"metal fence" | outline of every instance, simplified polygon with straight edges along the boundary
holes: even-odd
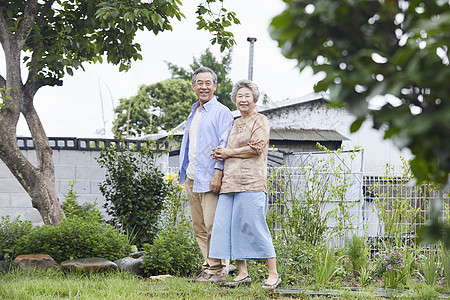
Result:
[[[397,176],[390,176],[369,175],[352,171],[337,173],[322,172],[316,175],[315,184],[307,183],[309,175],[305,174],[305,168],[286,167],[272,168],[268,169],[271,175],[269,179],[269,202],[271,209],[277,211],[278,215],[283,215],[289,207],[290,203],[304,203],[304,201],[318,201],[321,206],[320,214],[323,218],[331,211],[332,215],[328,217],[327,224],[330,234],[326,239],[331,246],[344,246],[346,240],[354,234],[367,237],[373,248],[378,248],[382,241],[389,243],[391,242],[412,243],[418,232],[419,227],[425,224],[429,218],[428,208],[430,202],[435,200],[442,196],[443,204],[440,217],[443,222],[450,222],[450,205],[448,193],[441,195],[437,188],[429,184],[418,186],[411,185],[408,178]],[[344,227],[338,224],[338,217],[334,215],[334,209],[343,202],[347,211],[347,222]],[[336,187],[344,189],[341,193],[332,194],[326,191],[317,191],[321,196],[311,200],[311,192],[307,189],[327,189],[327,184],[335,192]],[[282,230],[282,225],[276,223],[274,227],[275,231]],[[340,226],[340,232],[331,233],[336,226]],[[339,185],[339,181],[344,181],[347,183]],[[339,196],[333,198],[333,194]]]
[[[361,200],[362,206],[361,213],[365,220],[365,224],[370,242],[374,244],[373,247],[378,249],[380,241],[391,241],[394,239],[400,239],[403,244],[413,244],[420,227],[427,223],[429,219],[429,204],[433,201],[440,200],[443,205],[440,214],[441,221],[446,222],[450,222],[450,203],[448,193],[443,193],[437,188],[430,184],[424,184],[420,186],[415,186],[410,183],[408,178],[397,176],[383,176],[365,175],[363,178],[363,197]]]
[[[348,221],[346,225],[341,228],[341,232],[332,234],[326,239],[332,247],[345,245],[345,241],[354,234],[367,237],[373,248],[378,248],[381,241],[388,242],[394,239],[400,239],[405,243],[412,243],[418,232],[418,228],[426,223],[428,219],[428,206],[430,202],[435,200],[442,196],[443,202],[441,213],[441,221],[450,222],[450,203],[448,193],[441,195],[437,188],[429,184],[418,186],[411,186],[407,178],[400,176],[384,176],[362,173],[361,163],[345,163],[346,167],[330,172],[319,171],[314,185],[306,183],[310,179],[304,163],[315,156],[303,157],[303,163],[302,167],[273,166],[269,167],[269,205],[271,210],[275,210],[279,215],[283,216],[296,196],[300,202],[304,201],[305,193],[313,189],[317,192],[322,189],[322,215],[326,214],[333,210],[337,205],[344,203],[347,211]],[[331,233],[337,225],[337,216],[331,215],[326,223]],[[331,185],[336,189],[346,189],[333,194],[324,190]],[[281,224],[275,224],[274,231],[282,230]],[[334,167],[336,167],[336,161],[342,162],[346,160],[342,157],[335,161]],[[178,168],[170,168],[170,172],[178,173]],[[297,163],[302,159],[297,157]],[[340,197],[333,198],[336,194]]]

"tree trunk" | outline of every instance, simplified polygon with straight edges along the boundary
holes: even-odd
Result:
[[[0,132],[0,144],[2,148],[0,152],[0,156],[2,160],[10,170],[31,198],[32,202],[32,206],[38,210],[43,220],[44,224],[49,225],[56,225],[65,217],[60,203],[56,195],[55,185],[54,168],[52,160],[48,160],[43,164],[38,162],[38,167],[33,166],[22,153],[17,145],[15,130],[7,129],[3,126],[4,119],[0,122],[2,129]],[[52,157],[52,151],[50,147],[44,151],[46,156]]]
[[[0,157],[5,164],[20,183],[32,199],[32,206],[38,210],[45,224],[50,225],[55,225],[59,223],[64,214],[60,203],[56,195],[54,168],[52,153],[46,134],[32,104],[32,99],[26,99],[23,86],[18,93],[16,85],[10,88],[7,83],[8,92],[13,99],[13,102],[21,102],[24,115],[32,135],[37,157],[37,166],[33,166],[22,153],[17,144],[16,129],[20,106],[7,104],[2,110],[0,114]]]
[[[0,15],[0,39],[5,53],[6,67],[6,79],[0,76],[0,87],[6,88],[6,95],[12,98],[4,97],[5,106],[0,111],[0,157],[5,164],[20,183],[32,199],[32,206],[38,210],[45,224],[50,225],[57,225],[65,216],[60,203],[56,195],[54,169],[52,150],[49,145],[48,138],[35,110],[33,104],[33,98],[39,87],[43,85],[38,82],[35,75],[30,72],[27,84],[23,85],[21,77],[20,60],[21,50],[33,23],[31,19],[25,18],[20,29],[14,34],[10,33],[4,21]],[[23,114],[29,127],[36,151],[37,161],[37,166],[32,165],[23,154],[17,145],[16,128],[21,113]],[[27,1],[29,8],[29,17],[31,18],[37,1]]]

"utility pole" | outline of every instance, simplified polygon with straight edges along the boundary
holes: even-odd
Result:
[[[247,40],[249,43],[250,41],[249,57],[248,77],[249,80],[253,80],[253,65],[254,47],[254,43],[258,40],[254,37],[248,37]]]

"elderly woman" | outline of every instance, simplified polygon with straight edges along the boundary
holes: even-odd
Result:
[[[266,221],[266,214],[268,205],[267,192],[267,158],[270,128],[267,118],[254,110],[259,94],[256,84],[248,80],[240,80],[233,86],[232,99],[241,113],[241,117],[235,120],[228,139],[226,148],[220,147],[212,149],[213,159],[224,160],[224,171],[218,204],[216,210],[212,232],[209,256],[214,258],[235,260],[239,273],[231,282],[224,283],[226,287],[247,286],[251,284],[251,279],[248,274],[246,260],[255,259],[267,259],[269,275],[263,287],[267,289],[275,289],[281,285],[281,278],[277,272],[275,251],[272,243],[272,239]]]

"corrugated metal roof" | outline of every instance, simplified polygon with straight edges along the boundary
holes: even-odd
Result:
[[[336,131],[332,130],[307,129],[303,130],[282,129],[278,130],[271,129],[270,134],[270,139],[280,141],[336,141],[349,140],[347,138]]]
[[[258,102],[255,107],[255,111],[263,114],[267,114],[271,111],[298,105],[321,100],[326,101],[330,101],[330,97],[328,93],[322,92],[317,93],[311,93],[306,95],[302,97],[290,99],[286,99],[279,101],[270,102],[265,104]],[[232,112],[234,119],[240,116],[239,110],[233,110]]]

